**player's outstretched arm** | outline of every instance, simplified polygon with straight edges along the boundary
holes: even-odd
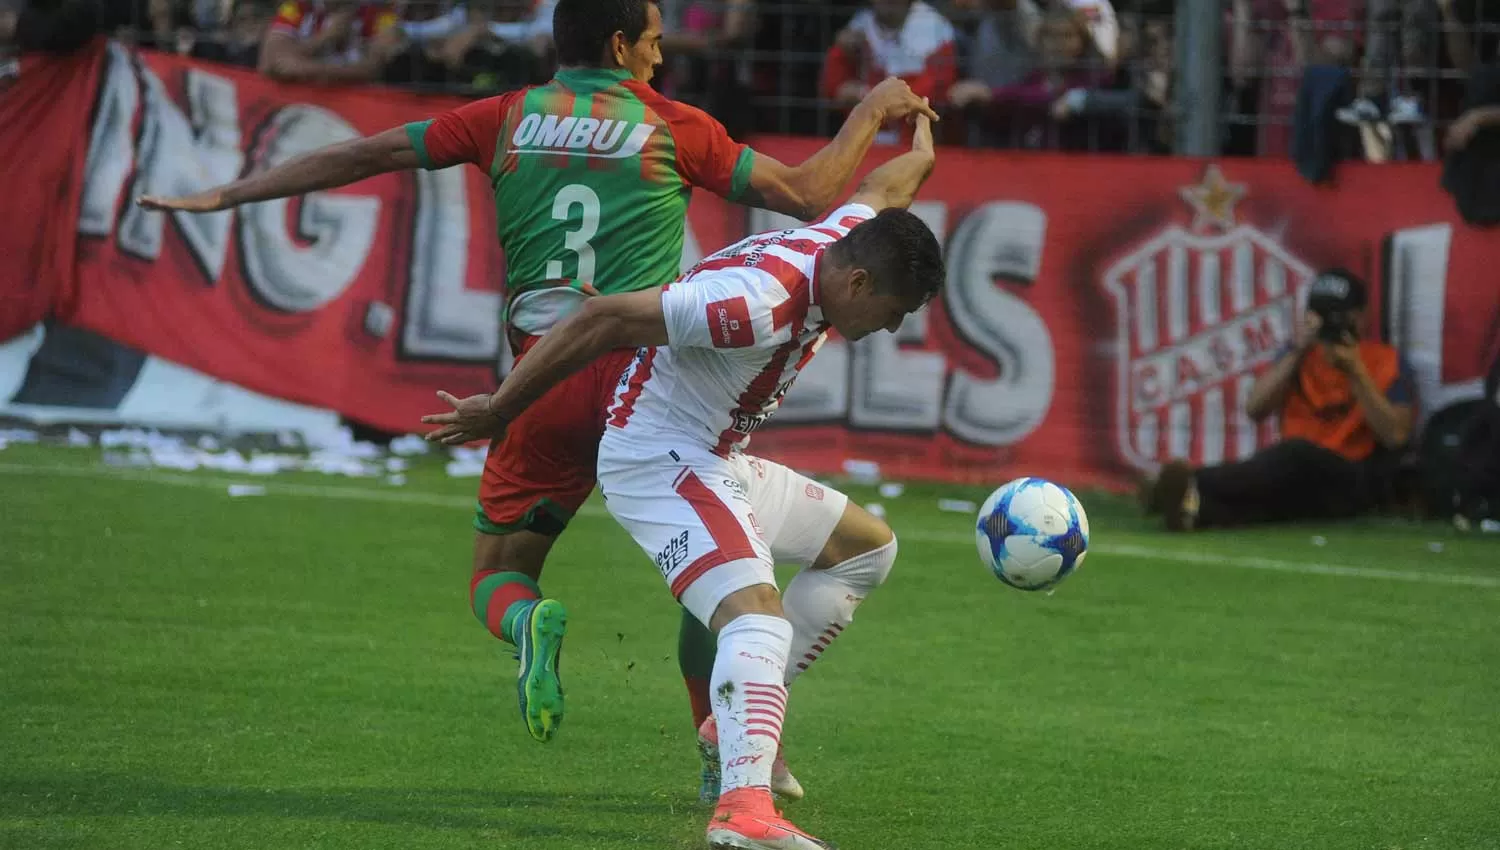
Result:
[[[178,197],[143,196],[136,201],[144,208],[161,210],[178,210],[199,213],[228,209],[243,204],[288,197],[344,186],[375,175],[419,167],[418,155],[406,130],[398,127],[371,136],[331,145],[295,158],[267,170],[193,195]]]
[[[548,331],[517,365],[494,394],[459,399],[443,391],[437,395],[455,409],[446,413],[423,416],[422,422],[441,426],[425,438],[451,446],[501,435],[506,426],[555,385],[610,351],[668,344],[668,333],[660,286],[649,290],[588,298],[583,307]]]
[[[836,202],[864,158],[881,127],[887,123],[922,115],[930,121],[939,118],[924,98],[918,97],[902,79],[891,77],[876,86],[851,112],[835,138],[816,153],[797,166],[788,166],[757,151],[748,190],[742,198],[744,203],[782,213],[804,221],[814,219]]]
[[[872,171],[861,183],[850,203],[866,204],[878,212],[884,209],[909,207],[919,189],[929,176],[935,164],[935,153],[929,120],[924,114],[916,117],[916,127],[911,150],[893,159]]]

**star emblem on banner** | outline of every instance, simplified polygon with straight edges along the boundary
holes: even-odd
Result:
[[[1179,194],[1194,210],[1193,230],[1213,229],[1230,230],[1236,225],[1234,206],[1247,194],[1247,187],[1243,184],[1228,182],[1217,164],[1207,166],[1202,183],[1194,186],[1186,186],[1179,189]]]

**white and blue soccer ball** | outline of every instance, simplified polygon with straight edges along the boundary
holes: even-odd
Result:
[[[979,508],[976,527],[976,542],[981,560],[1004,584],[1026,591],[1045,590],[1056,586],[1080,566],[1085,558],[1089,541],[1088,519],[1081,504],[1068,489],[1044,479],[1028,477],[1012,481],[996,489]]]

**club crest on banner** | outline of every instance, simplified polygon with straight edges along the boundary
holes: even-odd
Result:
[[[1102,283],[1115,302],[1116,444],[1122,458],[1133,467],[1149,471],[1174,458],[1205,466],[1249,456],[1275,439],[1274,424],[1251,422],[1244,412],[1255,378],[1293,339],[1297,309],[1313,276],[1313,269],[1285,249],[1274,237],[1236,218],[1235,206],[1248,192],[1246,185],[1230,183],[1217,165],[1209,165],[1201,183],[1178,190],[1193,212],[1191,224],[1172,223],[1105,270]]]

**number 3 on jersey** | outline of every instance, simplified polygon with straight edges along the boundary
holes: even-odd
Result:
[[[581,217],[577,229],[565,231],[563,247],[577,256],[577,269],[572,278],[579,281],[590,282],[594,279],[596,266],[595,253],[589,241],[597,234],[601,207],[599,197],[591,188],[580,184],[570,184],[560,189],[554,200],[551,213],[554,221],[571,221],[574,207],[581,207]],[[549,260],[546,269],[547,278],[556,280],[567,277],[562,260]]]

